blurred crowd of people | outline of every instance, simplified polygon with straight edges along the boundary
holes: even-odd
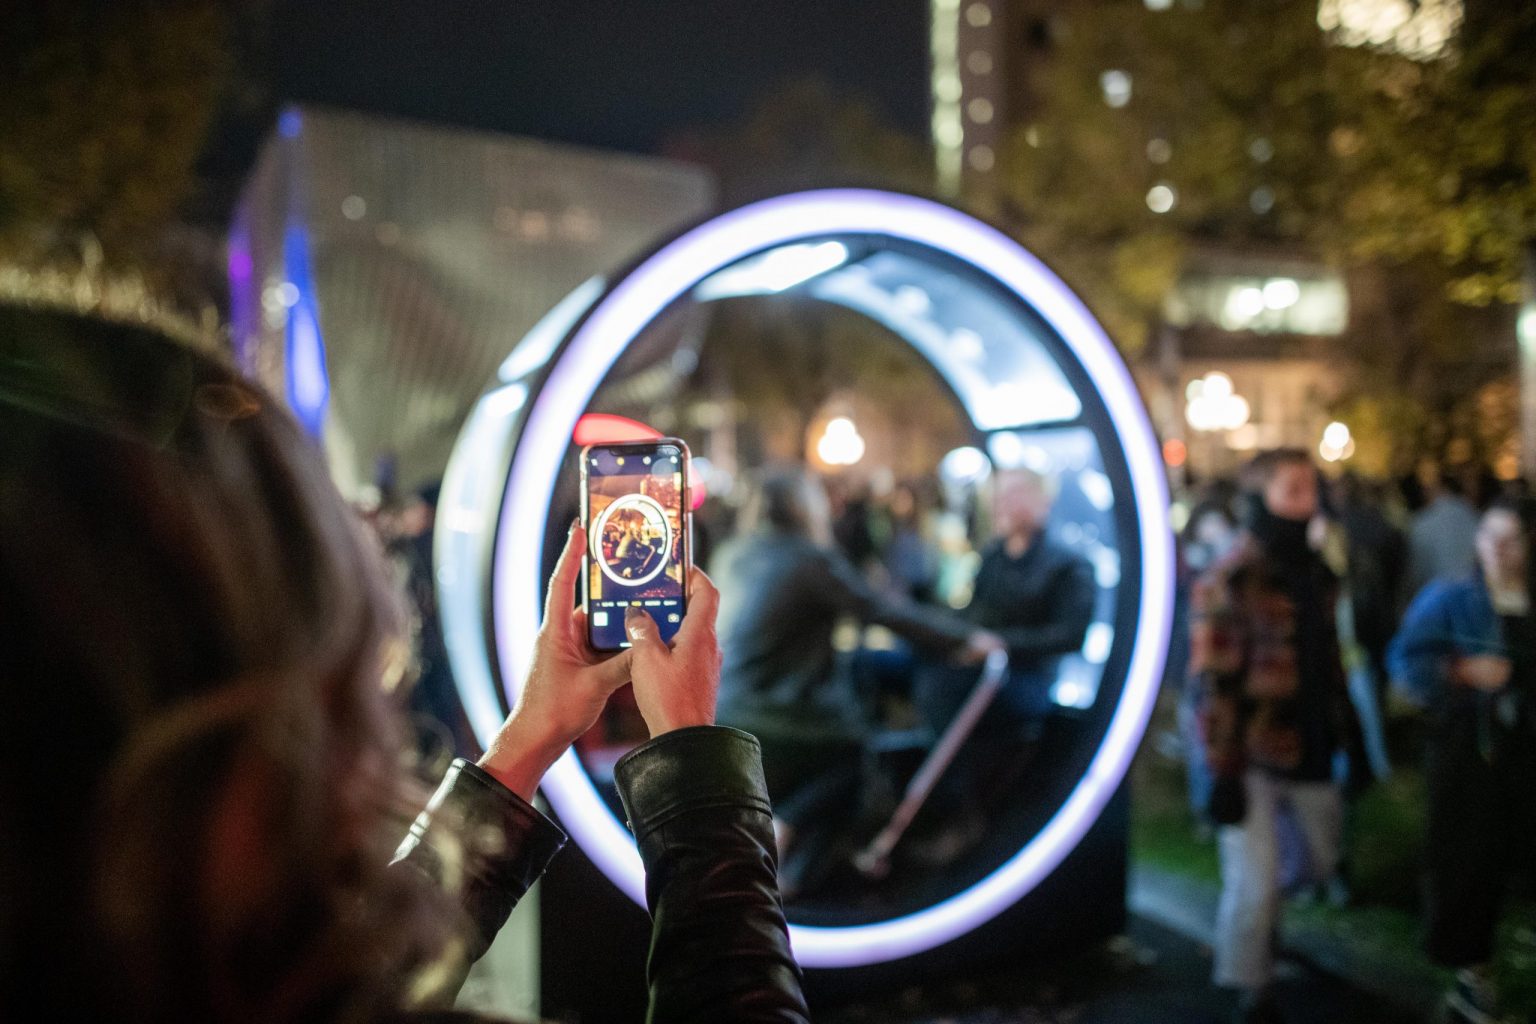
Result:
[[[1458,973],[1447,1003],[1464,1021],[1500,1020],[1489,962],[1509,876],[1536,851],[1536,706],[1536,620],[1530,609],[1533,506],[1524,484],[1430,472],[1393,484],[1346,474],[1326,478],[1304,451],[1265,452],[1233,479],[1212,480],[1191,492],[1180,536],[1175,626],[1167,675],[1187,756],[1189,799],[1200,828],[1218,843],[1222,882],[1214,980],[1240,991],[1242,1020],[1279,1020],[1270,994],[1276,928],[1285,893],[1300,891],[1341,904],[1349,899],[1347,823],[1353,799],[1393,770],[1388,724],[1416,715],[1427,784],[1427,950]],[[929,750],[970,695],[991,652],[1007,653],[1007,680],[943,776],[904,851],[909,861],[943,868],[969,852],[1019,791],[1048,717],[1062,659],[1082,650],[1098,591],[1092,563],[1059,540],[1052,516],[1060,481],[1029,469],[1001,471],[967,501],[948,501],[938,480],[901,482],[878,491],[787,465],[756,474],[740,509],[711,500],[696,518],[696,552],[720,585],[723,662],[718,719],[758,736],[774,810],[784,898],[811,897],[847,875],[882,814],[879,749],[898,734]],[[453,689],[432,592],[431,530],[436,494],[430,488],[368,512],[412,605],[420,678],[412,697],[425,751],[446,757],[475,749]],[[584,751],[590,766],[601,764],[600,744],[627,748],[622,692]]]
[[[896,487],[881,502],[861,494],[840,496],[835,508],[821,479],[803,468],[785,467],[763,473],[734,537],[716,552],[710,566],[722,592],[720,630],[724,654],[719,719],[759,736],[780,830],[781,884],[788,899],[815,885],[848,861],[869,831],[857,825],[870,806],[872,749],[889,723],[888,702],[899,702],[915,720],[916,744],[930,747],[977,685],[981,665],[992,652],[1007,653],[1007,678],[943,779],[943,788],[931,803],[943,815],[925,849],[929,859],[948,863],[980,840],[989,811],[1006,800],[1028,761],[1047,709],[1059,659],[1081,648],[1097,594],[1090,566],[1060,545],[1045,530],[1055,495],[1053,480],[1029,470],[1008,471],[993,481],[989,538],[972,551],[964,522],[944,525],[946,513],[918,501],[919,487]],[[858,629],[840,643],[839,628],[874,625],[887,630],[887,643],[869,646]]]
[[[1182,689],[1178,718],[1188,751],[1190,801],[1201,823],[1217,838],[1222,882],[1215,948],[1215,981],[1241,991],[1241,1020],[1280,1020],[1270,992],[1274,940],[1283,891],[1300,888],[1348,900],[1346,820],[1351,800],[1392,769],[1385,732],[1389,714],[1421,720],[1427,807],[1425,916],[1427,951],[1436,962],[1457,972],[1446,1002],[1452,1019],[1484,1023],[1502,1019],[1491,968],[1496,930],[1512,872],[1531,865],[1536,846],[1536,704],[1536,653],[1529,554],[1535,517],[1526,486],[1428,471],[1398,487],[1347,475],[1325,480],[1304,451],[1280,449],[1257,457],[1236,481],[1214,481],[1196,494],[1181,536],[1178,615],[1168,679]]]

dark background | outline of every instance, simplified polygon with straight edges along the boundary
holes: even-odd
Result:
[[[534,3],[511,0],[377,0],[343,3],[291,0],[275,4],[271,20],[272,83],[279,97],[624,150],[655,153],[677,130],[739,119],[763,91],[790,79],[812,75],[874,99],[896,124],[921,134],[927,119],[928,4],[923,0],[753,0],[574,0]]]
[[[198,191],[186,213],[191,221],[219,225],[226,222],[261,142],[284,104],[308,103],[625,151],[687,158],[695,135],[741,124],[759,102],[795,82],[813,81],[872,106],[887,125],[918,138],[927,137],[929,84],[927,0],[786,0],[768,3],[737,0],[579,0],[532,2],[513,0],[254,0],[234,6],[235,80],[221,103],[198,166]]]

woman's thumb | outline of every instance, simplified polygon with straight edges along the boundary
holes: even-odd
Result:
[[[658,628],[652,617],[640,607],[630,604],[625,611],[625,628],[634,651],[641,652],[666,651],[666,646],[661,641]]]

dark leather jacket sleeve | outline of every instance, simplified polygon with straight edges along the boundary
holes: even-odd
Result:
[[[455,761],[424,811],[419,815],[396,854],[395,865],[420,870],[435,883],[456,894],[465,915],[463,933],[468,945],[465,967],[484,954],[516,905],[568,838],[559,827],[472,762],[460,758]]]
[[[710,726],[668,732],[626,755],[615,767],[616,781],[646,869],[647,901],[654,919],[648,974],[650,993],[649,1020],[657,1024],[734,1024],[738,1022],[809,1022],[799,968],[793,957],[777,884],[776,849],[758,742],[752,735],[734,729]]]

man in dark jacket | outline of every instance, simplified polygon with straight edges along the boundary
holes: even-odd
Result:
[[[1030,760],[1050,706],[1050,692],[1063,657],[1080,649],[1092,620],[1097,589],[1091,564],[1056,541],[1047,530],[1057,491],[1056,481],[1030,470],[1019,469],[1000,472],[994,481],[994,540],[985,547],[964,618],[997,640],[1010,658],[1007,681],[944,777],[938,804],[954,810],[950,831],[925,849],[932,859],[951,860],[981,837],[987,812],[1001,799],[1006,799]],[[975,663],[966,665],[928,663],[918,675],[917,700],[925,721],[936,734],[949,725],[979,679]]]
[[[1317,473],[1305,451],[1281,450],[1261,454],[1253,464],[1246,533],[1228,556],[1197,582],[1192,598],[1190,684],[1198,689],[1198,717],[1213,782],[1210,815],[1218,825],[1223,886],[1215,947],[1215,982],[1241,991],[1240,1020],[1254,1022],[1279,1020],[1269,989],[1273,967],[1273,942],[1280,906],[1278,886],[1279,812],[1287,806],[1307,840],[1309,877],[1321,882],[1333,877],[1339,863],[1343,816],[1342,796],[1333,776],[1334,755],[1354,739],[1355,730],[1335,625],[1338,583],[1309,544],[1308,528],[1319,506]]]
[[[984,550],[970,601],[963,613],[968,621],[1000,638],[1009,656],[1009,680],[999,697],[1000,706],[1016,713],[1020,719],[1039,721],[1050,707],[1050,694],[1062,657],[1080,650],[1092,619],[1097,589],[1091,564],[1056,541],[1046,530],[1058,487],[1054,480],[1029,470],[1020,469],[1001,472],[995,482],[994,509],[995,539]]]

